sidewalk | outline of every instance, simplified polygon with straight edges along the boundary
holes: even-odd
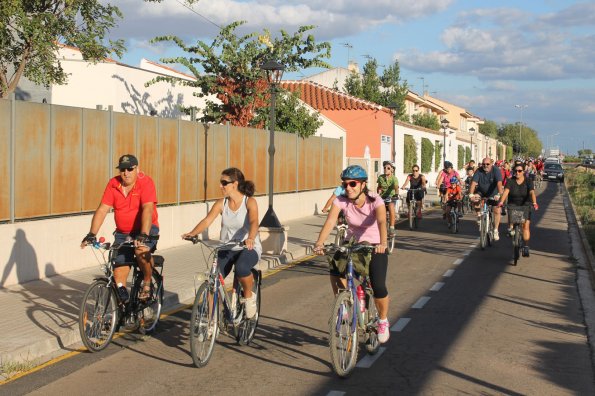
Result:
[[[57,355],[78,349],[80,345],[78,322],[79,306],[85,291],[95,276],[102,275],[99,265],[82,270],[74,271],[62,275],[10,287],[0,290],[0,347],[0,365],[21,362],[36,365]],[[199,245],[188,245],[157,251],[165,257],[164,274],[165,284],[164,313],[170,311],[181,305],[191,303],[195,295],[194,275],[206,272],[208,253],[205,249],[204,257]],[[326,215],[307,217],[296,221],[288,222],[288,253],[280,257],[263,256],[258,266],[265,272],[307,255],[326,218]]]
[[[84,293],[95,277],[103,275],[98,265],[92,267],[45,279],[0,289],[0,352],[0,381],[2,377],[1,366],[18,362],[25,363],[32,367],[54,357],[80,348],[80,338],[78,326],[79,307]],[[163,312],[168,312],[182,305],[191,303],[195,294],[195,275],[204,273],[207,268],[206,259],[209,253],[196,245],[187,245],[158,251],[165,259],[164,273],[165,285],[165,294]],[[326,215],[316,215],[289,222],[288,253],[280,257],[263,256],[258,265],[263,272],[274,269],[310,254],[310,250],[326,218]],[[426,196],[426,206],[432,206],[437,199],[437,195],[431,193]],[[329,241],[335,236],[332,232]]]

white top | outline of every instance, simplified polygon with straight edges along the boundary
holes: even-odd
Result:
[[[247,205],[246,205],[248,197],[245,195],[239,208],[235,211],[231,210],[228,205],[229,201],[227,197],[224,199],[220,237],[221,242],[228,242],[232,240],[236,240],[243,241],[248,238],[250,227]],[[254,241],[254,250],[258,253],[259,260],[262,252],[261,242],[258,234],[257,234]],[[243,248],[239,246],[232,249],[233,250],[240,250]]]

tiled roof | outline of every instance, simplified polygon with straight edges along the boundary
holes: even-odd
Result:
[[[390,109],[384,107],[372,102],[366,101],[338,91],[331,89],[320,84],[308,81],[282,81],[280,85],[285,90],[292,92],[299,91],[301,100],[317,110],[378,110],[390,113]]]

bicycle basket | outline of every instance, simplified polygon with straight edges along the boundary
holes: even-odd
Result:
[[[527,207],[510,207],[510,205],[508,209],[509,213],[509,217],[510,221],[512,224],[523,223],[527,220],[529,208]]]

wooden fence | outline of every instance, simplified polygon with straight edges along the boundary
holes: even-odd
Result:
[[[71,107],[1,99],[0,104],[0,166],[0,221],[11,221],[93,211],[98,205],[108,179],[117,174],[115,169],[119,155],[130,153],[138,156],[140,169],[153,178],[156,184],[159,204],[164,205],[203,201],[220,197],[219,178],[221,170],[231,166],[241,168],[247,179],[255,181],[257,195],[268,194],[268,131],[224,125],[205,125],[195,122]],[[295,134],[276,132],[275,137],[275,166],[274,193],[282,193],[335,187],[341,170],[343,153],[341,140],[321,137],[300,138]]]

